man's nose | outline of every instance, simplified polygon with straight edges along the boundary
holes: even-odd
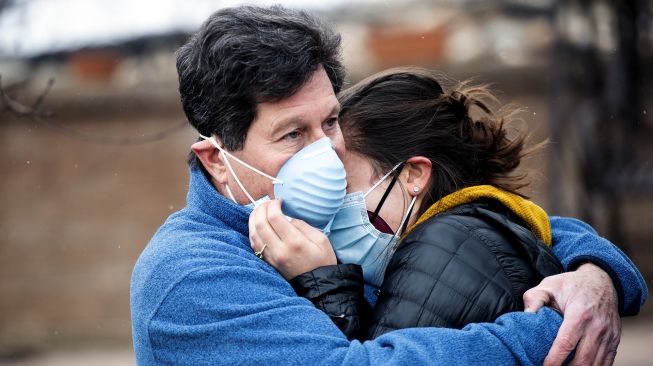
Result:
[[[309,145],[322,138],[327,136],[322,128],[317,128],[312,130],[308,137],[307,145]]]

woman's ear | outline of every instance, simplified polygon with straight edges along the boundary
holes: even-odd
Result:
[[[432,169],[432,163],[428,158],[421,156],[416,156],[408,159],[405,170],[408,175],[406,180],[408,192],[412,196],[416,196],[422,193],[426,188],[430,181]]]
[[[192,144],[191,149],[200,161],[205,169],[216,183],[224,184],[228,184],[228,178],[226,166],[222,158],[223,154],[220,154],[218,149],[208,140],[203,140]]]

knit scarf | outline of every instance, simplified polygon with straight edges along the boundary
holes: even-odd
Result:
[[[462,189],[452,193],[442,198],[436,202],[423,213],[418,219],[415,224],[411,225],[404,235],[405,236],[417,226],[423,222],[436,215],[457,206],[472,202],[482,198],[491,198],[497,200],[507,207],[515,214],[522,219],[532,232],[548,246],[552,245],[551,229],[548,216],[544,210],[534,203],[520,196],[490,185],[479,185]]]

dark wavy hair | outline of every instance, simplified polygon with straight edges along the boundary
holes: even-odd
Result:
[[[177,53],[177,68],[179,79],[179,89],[183,109],[191,125],[201,134],[218,136],[229,150],[242,149],[249,128],[257,113],[257,103],[277,101],[292,95],[304,85],[321,64],[324,68],[336,94],[340,91],[344,77],[344,68],[341,61],[340,48],[340,36],[331,28],[305,12],[277,6],[269,7],[241,6],[221,10],[213,14]],[[192,151],[189,157],[188,164],[195,167],[200,164]]]
[[[489,102],[497,101],[486,86],[471,86],[467,83],[462,84],[450,91],[445,91],[433,73],[419,68],[405,67],[392,69],[373,75],[342,92],[339,97],[341,105],[340,122],[347,149],[370,159],[378,176],[389,171],[397,164],[415,156],[426,156],[432,163],[432,178],[418,216],[441,198],[463,188],[475,185],[488,184],[519,194],[518,190],[527,185],[525,174],[515,172],[523,157],[542,145],[537,145],[531,149],[524,148],[528,134],[523,129],[513,137],[508,135],[507,125],[516,120],[519,109],[509,106],[492,111]]]

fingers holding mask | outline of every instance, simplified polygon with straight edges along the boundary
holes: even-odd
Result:
[[[255,252],[263,251],[262,258],[278,270],[287,279],[291,279],[302,273],[307,272],[324,265],[336,264],[335,255],[325,235],[319,230],[298,219],[290,219],[284,215],[281,209],[281,201],[274,200],[263,203],[252,212],[249,222],[251,246]]]
[[[298,219],[290,219],[284,215],[281,209],[281,201],[275,200],[268,205],[267,216],[268,221],[280,239],[280,250],[276,251],[276,264],[274,265],[282,274],[287,279],[291,279],[300,274],[311,271],[321,266],[327,265],[336,264],[335,255],[326,236],[319,230]]]
[[[327,237],[321,231],[316,229],[305,222],[301,220],[293,220],[291,223],[301,234],[308,238],[312,245],[316,245],[318,250],[326,251],[326,254],[331,254],[333,257],[333,262],[336,262],[335,258],[335,254],[331,245]]]
[[[303,248],[301,244],[306,242],[300,232],[298,232],[281,210],[280,201],[276,200],[272,200],[261,204],[255,208],[250,217],[249,223],[251,247],[256,252],[264,252],[262,256],[264,260],[281,272],[283,273],[288,264],[289,259],[293,259],[300,256]]]
[[[281,200],[274,200],[269,202],[266,213],[268,222],[282,243],[288,248],[284,249],[295,251],[301,251],[302,249],[301,245],[307,242],[301,232],[299,232],[291,222],[293,219],[289,218],[282,212],[281,205]]]
[[[254,209],[250,215],[248,224],[250,232],[249,236],[250,240],[250,246],[255,253],[260,253],[260,258],[273,265],[274,254],[278,250],[280,239],[268,221],[268,217],[267,213],[269,202],[264,202]]]

